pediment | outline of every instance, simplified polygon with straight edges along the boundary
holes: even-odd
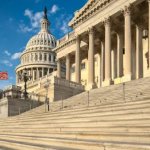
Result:
[[[70,28],[71,27],[74,27],[79,22],[84,19],[85,19],[85,20],[89,18],[89,16],[96,12],[98,10],[102,8],[112,1],[113,0],[88,0],[88,2],[79,10],[75,12],[74,17],[69,23]]]

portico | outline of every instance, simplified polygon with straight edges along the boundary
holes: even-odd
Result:
[[[57,47],[53,50],[57,55],[57,59],[64,59],[66,63],[66,79],[85,85],[86,89],[92,89],[96,87],[107,86],[112,84],[116,84],[129,81],[133,79],[138,79],[143,77],[150,76],[147,72],[149,71],[149,52],[145,45],[150,44],[150,40],[148,40],[148,36],[143,40],[143,30],[147,30],[150,25],[149,16],[150,9],[150,5],[149,1],[145,0],[141,1],[129,0],[131,1],[123,0],[118,2],[105,0],[97,2],[94,6],[95,1],[88,1],[86,5],[80,10],[76,12],[75,16],[69,24],[73,29],[74,31],[68,34],[64,37],[58,41]],[[139,18],[136,17],[139,16],[139,12],[142,19],[139,25]],[[70,60],[70,55],[75,58],[70,61]],[[84,70],[82,67],[83,61],[85,65]],[[74,72],[71,71],[74,66]],[[106,8],[106,6],[110,6]],[[141,8],[145,8],[144,10]]]

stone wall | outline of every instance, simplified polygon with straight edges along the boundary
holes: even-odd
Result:
[[[5,96],[5,98],[1,99],[0,104],[0,118],[3,118],[8,117],[8,100]]]
[[[83,86],[80,84],[74,83],[76,82],[68,81],[64,79],[55,78],[54,91],[53,89],[54,93],[54,99],[55,101],[59,100],[66,99],[73,96],[78,94],[84,91],[84,86]]]
[[[22,113],[30,110],[41,105],[42,103],[38,101],[28,100],[20,99],[16,99],[8,97],[4,97],[6,98],[1,99],[0,104],[0,118],[4,118],[6,117],[18,115]]]

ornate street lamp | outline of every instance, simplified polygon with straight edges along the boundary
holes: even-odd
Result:
[[[143,37],[144,39],[148,38],[148,31],[149,30],[145,29],[143,31]]]
[[[28,76],[27,69],[25,68],[23,72],[19,77],[20,79],[24,81],[25,85],[24,83],[24,94],[23,92],[25,100],[28,98],[27,87],[27,82],[32,78],[29,74]]]
[[[45,113],[46,111],[46,103],[48,107],[48,112],[49,110],[49,106],[48,93],[48,89],[50,84],[50,80],[47,79],[46,84],[45,83],[44,87],[46,91],[45,102]]]

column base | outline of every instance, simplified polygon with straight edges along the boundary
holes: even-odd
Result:
[[[102,83],[102,87],[110,86],[110,85],[114,83],[112,80],[104,80]]]
[[[114,79],[114,84],[118,84],[122,83],[122,77],[119,77]]]
[[[94,83],[90,83],[92,84],[88,84],[87,89],[87,90],[91,90],[97,87],[96,86]]]
[[[147,69],[143,75],[143,77],[150,77],[150,69],[148,69],[148,71]]]
[[[129,74],[122,77],[122,82],[127,82],[132,80],[132,76],[133,75]]]

